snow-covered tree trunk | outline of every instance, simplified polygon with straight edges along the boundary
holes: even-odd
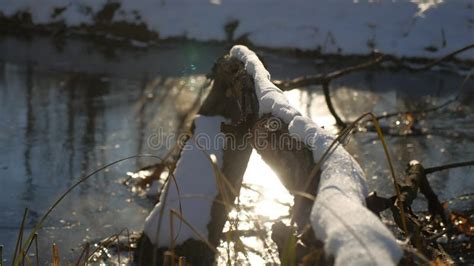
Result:
[[[324,242],[326,251],[335,256],[335,265],[381,265],[397,263],[402,253],[393,235],[371,211],[366,208],[365,201],[368,194],[364,173],[352,156],[343,147],[338,146],[322,164],[317,196],[311,211],[310,222],[317,238]],[[311,119],[304,117],[291,106],[281,90],[276,87],[271,81],[270,75],[258,58],[256,54],[244,46],[235,46],[230,50],[230,55],[244,63],[246,71],[254,79],[255,90],[259,104],[259,116],[270,115],[282,120],[290,135],[305,144],[312,152],[313,162],[317,163],[334,140],[333,136],[316,125]],[[283,179],[291,179],[291,176],[282,176]],[[300,165],[294,165],[295,169]]]

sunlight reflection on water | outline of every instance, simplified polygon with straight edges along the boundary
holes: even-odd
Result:
[[[321,93],[317,93],[313,92],[296,89],[294,90],[283,92],[288,99],[289,103],[304,115],[309,117],[313,119],[318,125],[327,129],[335,133],[336,129],[334,126],[336,122],[333,116],[329,112],[326,107],[326,103],[324,97]]]
[[[243,180],[243,186],[237,201],[238,207],[229,214],[229,220],[233,221],[238,220],[237,228],[234,227],[233,230],[257,230],[261,226],[263,237],[253,236],[247,237],[241,237],[242,242],[247,248],[247,259],[239,253],[237,255],[242,264],[246,262],[252,265],[262,265],[270,261],[278,262],[278,255],[276,252],[276,247],[271,241],[271,228],[273,221],[282,221],[288,223],[289,207],[293,202],[293,198],[284,187],[273,170],[266,164],[258,153],[254,150],[251,155]],[[228,246],[225,242],[220,246],[221,255],[219,259],[219,264],[225,263],[227,256],[227,248],[231,249],[231,258],[234,259],[233,249],[233,245]],[[228,221],[224,230],[227,231],[232,227]],[[264,253],[267,254],[258,254],[252,250]]]

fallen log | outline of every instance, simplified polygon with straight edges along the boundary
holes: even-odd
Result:
[[[139,256],[141,264],[148,264],[152,256],[155,264],[161,263],[160,257],[164,250],[173,249],[194,265],[207,265],[213,262],[213,248],[217,246],[227,214],[240,188],[242,177],[252,149],[256,149],[262,157],[275,171],[287,189],[295,195],[295,205],[293,209],[293,220],[301,230],[309,223],[314,231],[316,238],[324,243],[325,251],[334,257],[335,265],[356,264],[384,265],[397,264],[402,254],[401,250],[392,234],[372,212],[366,208],[367,190],[364,173],[358,164],[340,144],[320,163],[322,156],[336,138],[319,127],[310,119],[303,116],[289,104],[283,92],[271,82],[270,75],[254,52],[243,46],[234,46],[229,54],[218,60],[214,67],[211,77],[215,80],[211,91],[194,122],[193,134],[183,148],[175,171],[158,203],[146,221],[143,244],[138,250],[148,254]],[[213,141],[221,133],[227,133],[224,141],[208,147],[199,144],[198,136],[203,134]],[[182,193],[201,194],[214,200],[208,201],[193,201],[179,200]],[[170,218],[172,211],[178,211],[194,228],[186,227],[177,219]],[[301,197],[301,193],[316,196],[316,201]],[[315,165],[320,165],[320,173],[311,176]],[[222,186],[222,182],[232,184]],[[179,235],[174,234],[179,227]],[[208,159],[211,154],[214,162]]]
[[[374,214],[365,207],[365,200],[367,196],[367,190],[364,173],[356,161],[339,145],[321,165],[321,175],[317,192],[317,196],[311,211],[310,222],[317,238],[325,242],[325,250],[330,254],[335,255],[335,265],[357,264],[364,265],[368,264],[383,265],[397,263],[403,253],[391,233]],[[270,75],[254,52],[243,46],[234,46],[230,52],[231,56],[237,58],[244,63],[247,73],[254,78],[256,94],[259,102],[259,116],[270,114],[288,124],[288,131],[290,135],[301,142],[312,151],[313,163],[317,164],[334,139],[332,135],[319,127],[309,118],[304,117],[291,106],[281,90],[276,87],[271,81]],[[282,179],[291,179],[291,176],[281,176]]]

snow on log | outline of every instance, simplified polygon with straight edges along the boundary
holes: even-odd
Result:
[[[193,138],[188,140],[183,148],[174,173],[176,185],[171,180],[166,193],[162,192],[159,202],[154,208],[147,218],[145,222],[144,232],[153,244],[162,247],[169,246],[171,242],[170,237],[170,210],[173,209],[179,212],[181,201],[182,216],[193,225],[195,229],[207,239],[209,234],[208,228],[208,224],[211,219],[211,210],[214,198],[216,198],[219,193],[216,183],[215,175],[208,157],[211,154],[215,157],[217,166],[222,169],[223,161],[223,141],[214,141],[219,138],[217,136],[221,132],[220,128],[222,122],[226,122],[225,118],[221,116],[205,116],[201,115],[196,117],[194,121],[194,126]],[[174,229],[175,235],[180,227],[178,238],[176,238],[176,244],[180,244],[189,239],[199,239],[199,237],[188,227],[182,223],[181,227],[178,217],[174,217]],[[206,198],[202,197],[204,194]]]
[[[265,68],[255,53],[251,51],[245,46],[237,45],[231,49],[230,54],[232,56],[244,63],[247,73],[253,77],[254,81],[256,95],[259,102],[259,115],[267,114],[271,114],[281,119],[286,123],[288,123],[296,116],[302,116],[299,112],[290,105],[286,97],[281,90],[272,83],[270,73]]]
[[[364,174],[361,168],[349,153],[343,147],[338,146],[323,163],[321,167],[322,172],[317,195],[311,214],[310,221],[317,238],[324,241],[326,251],[334,255],[336,265],[379,265],[396,264],[401,257],[402,252],[393,235],[371,211],[366,208],[365,199],[368,195]],[[247,73],[254,78],[255,89],[259,104],[259,115],[272,114],[288,124],[288,132],[312,150],[314,163],[318,162],[324,152],[334,140],[334,136],[317,126],[311,119],[301,116],[288,102],[282,91],[275,86],[270,80],[270,75],[253,51],[244,46],[237,45],[231,49],[230,55],[244,63]]]

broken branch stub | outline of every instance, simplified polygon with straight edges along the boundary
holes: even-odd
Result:
[[[253,82],[244,70],[242,63],[235,59],[228,57],[223,57],[217,61],[210,76],[214,80],[211,90],[193,122],[191,138],[181,148],[174,175],[170,182],[177,182],[168,185],[168,192],[161,195],[160,199],[146,220],[144,232],[136,255],[139,265],[149,265],[153,260],[157,265],[163,262],[163,252],[167,250],[172,240],[175,244],[174,250],[177,256],[185,256],[188,262],[194,265],[206,265],[214,263],[215,254],[208,244],[218,247],[227,215],[240,189],[243,177],[252,149],[251,145],[246,145],[244,135],[248,130],[249,126],[256,118],[256,97],[252,96]],[[171,226],[168,216],[170,210],[181,211],[180,215],[199,232],[200,237],[177,219]],[[191,195],[204,197],[205,199],[197,198],[185,199],[180,195]],[[175,238],[171,240],[169,234],[172,227],[177,231]],[[218,141],[221,135],[230,134],[231,138],[225,137],[223,141]]]

